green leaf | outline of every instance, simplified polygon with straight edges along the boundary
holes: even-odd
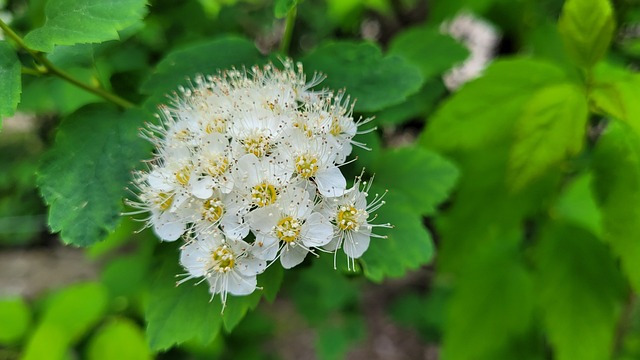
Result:
[[[371,112],[380,110],[392,105],[398,104],[419,90],[424,81],[417,68],[398,56],[384,56],[377,45],[370,43],[345,42],[331,42],[323,44],[301,59],[308,74],[317,71],[324,73],[327,77],[321,86],[334,90],[346,88],[346,93],[356,100],[355,109],[361,112]]]
[[[386,204],[377,211],[378,217],[374,223],[391,223],[394,227],[390,229],[382,228],[374,228],[373,233],[385,236],[388,238],[372,238],[369,248],[361,258],[365,276],[374,281],[378,282],[387,277],[402,277],[410,270],[414,270],[430,262],[434,255],[434,249],[431,237],[422,222],[422,217],[414,210],[410,199],[400,192],[390,192],[385,196]],[[370,193],[374,194],[374,188]]]
[[[0,344],[6,345],[10,345],[19,341],[26,333],[31,323],[31,311],[25,302],[19,298],[7,298],[3,299],[0,299],[0,323],[4,325],[0,327]]]
[[[189,340],[196,340],[201,344],[208,344],[217,336],[222,326],[222,306],[218,297],[211,299],[206,282],[196,286],[195,281],[176,286],[176,275],[184,272],[178,264],[178,253],[168,253],[163,262],[157,276],[150,286],[150,292],[145,317],[147,324],[146,333],[152,350],[167,350],[174,345],[183,343]]]
[[[280,19],[286,17],[290,10],[297,6],[298,0],[276,0],[275,3],[274,9],[274,13],[275,17]]]
[[[567,77],[562,69],[551,63],[523,58],[497,60],[490,66],[482,77],[467,84],[445,102],[429,121],[428,125],[421,138],[421,143],[430,148],[442,151],[451,151],[457,149],[475,149],[485,146],[493,146],[513,136],[513,128],[516,120],[521,117],[527,103],[538,92],[549,86],[566,83]]]
[[[352,315],[345,315],[333,320],[330,324],[326,324],[318,329],[318,337],[316,343],[317,355],[319,360],[339,360],[347,358],[348,350],[357,342],[363,339],[366,333],[366,328],[364,320],[362,316]]]
[[[554,359],[563,360],[582,359],[587,360],[610,359],[616,325],[624,296],[623,283],[614,260],[610,255],[607,246],[585,230],[572,226],[560,224],[551,224],[543,233],[535,253],[538,271],[536,292],[544,325],[550,341],[555,351]]]
[[[152,355],[144,337],[142,330],[132,321],[125,318],[115,318],[100,328],[97,332],[91,339],[88,346],[88,354],[87,359],[92,360],[108,360],[112,359],[131,360],[139,360],[152,359]]]
[[[442,34],[437,27],[429,26],[421,26],[408,29],[394,37],[389,48],[389,53],[393,55],[398,55],[403,57],[409,62],[419,68],[422,74],[423,78],[428,79],[442,74],[455,65],[465,60],[469,54],[469,50],[450,36]]]
[[[417,212],[424,215],[431,214],[436,210],[436,206],[446,199],[455,184],[458,177],[458,170],[454,165],[435,153],[419,147],[411,146],[384,151],[374,164],[373,169],[376,174],[376,186],[388,187],[391,192],[399,191],[412,200],[410,204]]]
[[[153,73],[141,86],[141,92],[154,95],[149,101],[154,105],[159,102],[167,101],[165,95],[177,90],[179,86],[185,86],[189,85],[189,79],[193,79],[197,75],[208,75],[215,74],[220,70],[225,70],[234,67],[240,68],[244,66],[249,67],[264,61],[254,43],[244,38],[229,36],[190,46],[168,53],[160,62]]]
[[[445,95],[446,89],[443,83],[440,79],[430,81],[426,82],[419,92],[408,97],[406,101],[402,103],[385,109],[375,113],[375,123],[385,125],[400,125],[412,120],[417,120],[421,121],[429,114],[433,111],[436,106],[438,100]]]
[[[104,315],[107,309],[107,290],[100,283],[85,283],[66,288],[56,294],[47,302],[40,322],[26,345],[22,359],[29,360],[49,359],[56,360],[66,359],[65,354],[67,349],[82,338]]]
[[[534,303],[533,298],[534,294],[532,276],[518,259],[515,249],[502,243],[497,243],[495,247],[485,248],[483,254],[473,259],[472,264],[459,276],[451,299],[448,305],[447,318],[445,325],[442,358],[451,360],[482,359],[492,360],[512,358],[501,355],[514,339],[528,332],[532,322]]]
[[[547,87],[534,94],[526,104],[515,124],[515,142],[511,150],[508,177],[513,188],[520,188],[569,156],[575,155],[580,152],[583,146],[588,114],[586,98],[578,87],[568,83]]]
[[[611,124],[609,128],[602,136],[597,144],[593,160],[594,186],[597,201],[601,206],[605,240],[610,243],[614,252],[621,260],[623,269],[636,292],[640,290],[640,241],[640,180],[640,137],[623,124]]]
[[[0,107],[0,119],[13,115],[20,100],[21,88],[21,65],[15,50],[5,41],[0,41],[0,77],[2,80],[0,83]],[[0,129],[2,124],[0,121]]]
[[[640,134],[640,103],[637,99],[638,90],[640,87],[640,74],[631,72],[626,69],[620,68],[605,64],[603,64],[595,68],[595,78],[594,85],[590,94],[590,99],[597,110],[605,115],[624,122],[628,124],[637,134]]]
[[[32,49],[45,52],[51,52],[55,45],[71,45],[79,43],[96,43],[119,39],[118,31],[135,24],[143,18],[146,12],[146,0],[48,0],[45,11],[46,19],[44,26],[33,30],[25,36],[24,41]]]
[[[58,128],[55,144],[46,154],[39,170],[37,182],[43,197],[50,207],[48,220],[52,231],[60,231],[62,240],[66,243],[78,246],[86,246],[101,240],[117,226],[122,208],[122,199],[126,194],[125,188],[130,180],[130,172],[145,156],[148,144],[138,135],[138,129],[148,116],[139,110],[122,113],[110,107],[102,106],[90,106],[82,109],[65,119]]]
[[[587,173],[580,176],[575,179],[564,189],[557,202],[551,211],[553,219],[561,219],[574,225],[580,226],[589,231],[594,235],[600,237],[603,235],[602,216],[600,209],[594,197],[592,187],[593,177],[591,173]]]
[[[559,31],[562,36],[566,48],[569,54],[579,66],[590,67],[603,58],[607,51],[615,30],[615,21],[612,7],[609,0],[567,0],[564,5],[559,21]]]

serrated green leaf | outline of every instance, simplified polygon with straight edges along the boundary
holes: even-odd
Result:
[[[610,243],[614,252],[621,260],[623,269],[635,290],[640,292],[640,241],[640,180],[640,136],[630,131],[624,124],[611,124],[609,128],[598,141],[593,160],[594,188],[596,199],[601,207],[605,240]]]
[[[469,54],[469,50],[450,36],[442,34],[440,30],[436,27],[430,26],[421,26],[408,29],[394,37],[389,48],[389,54],[402,56],[412,64],[419,68],[424,79],[428,79],[440,75],[457,64],[465,60]]]
[[[420,140],[423,145],[441,151],[449,151],[457,149],[476,149],[483,146],[493,146],[512,136],[514,123],[520,118],[524,108],[533,95],[547,87],[567,82],[567,77],[562,69],[551,63],[523,58],[497,60],[490,66],[482,77],[467,84],[445,102],[429,121],[428,125]]]
[[[5,41],[0,41],[0,79],[3,79],[0,83],[0,107],[0,119],[13,115],[20,100],[21,88],[21,65],[15,50]],[[0,129],[3,123],[0,121]]]
[[[89,342],[87,359],[92,360],[108,360],[112,359],[131,360],[140,360],[151,359],[152,355],[144,337],[142,330],[132,321],[125,318],[116,318],[111,320],[99,329]]]
[[[598,111],[604,115],[626,123],[638,134],[640,134],[640,103],[637,99],[638,91],[640,87],[640,74],[631,72],[629,70],[615,67],[607,64],[603,64],[595,68],[594,74],[595,79],[594,84],[589,95],[591,100]]]
[[[390,192],[385,196],[386,204],[377,211],[378,217],[374,223],[391,223],[394,227],[390,229],[380,228],[374,228],[373,233],[385,236],[388,238],[372,238],[369,248],[361,258],[365,276],[370,279],[378,282],[388,277],[400,277],[406,274],[409,270],[413,270],[430,262],[434,255],[434,249],[430,234],[423,225],[421,216],[414,210],[411,200],[400,192]],[[374,193],[373,188],[370,194]]]
[[[511,149],[508,177],[513,188],[519,189],[543,173],[550,167],[556,165],[569,156],[579,153],[583,146],[588,116],[587,101],[585,96],[577,86],[566,83],[547,87],[536,93],[528,100],[515,124],[515,142]]]
[[[3,324],[0,328],[0,344],[9,345],[16,343],[25,335],[31,323],[31,311],[25,302],[19,298],[5,298],[0,300],[0,323]]]
[[[476,359],[483,360],[511,359],[503,355],[506,349],[517,337],[527,333],[532,323],[534,304],[533,298],[534,294],[532,276],[518,259],[513,248],[505,243],[498,243],[492,248],[485,248],[482,256],[476,257],[465,271],[458,277],[455,288],[447,309],[447,321],[445,322],[443,347],[441,355],[443,359],[456,360]]]
[[[320,85],[333,90],[346,89],[346,93],[356,100],[355,109],[362,112],[374,112],[399,103],[419,90],[424,81],[417,68],[398,56],[384,56],[378,46],[371,43],[345,42],[330,42],[320,46],[301,59],[308,74],[317,71],[324,73],[327,77]]]
[[[602,215],[592,191],[592,186],[593,176],[589,173],[580,176],[575,179],[564,189],[557,202],[551,211],[553,219],[560,219],[574,225],[580,226],[589,231],[594,235],[599,237],[603,235],[602,219]]]
[[[420,214],[432,214],[440,203],[446,199],[455,184],[459,174],[457,168],[451,163],[440,156],[423,148],[412,146],[384,151],[377,159],[373,166],[376,176],[376,185],[389,188],[391,192],[398,191],[402,192],[407,198],[411,199],[411,207]]]
[[[567,0],[564,5],[559,21],[559,31],[562,36],[566,48],[569,54],[579,66],[590,67],[603,58],[607,51],[615,30],[615,21],[612,7],[609,0]]]
[[[605,244],[583,229],[563,224],[551,224],[543,233],[535,253],[537,265],[537,280],[536,291],[544,325],[555,354],[554,358],[560,360],[571,360],[575,359],[594,360],[610,358],[616,326],[624,297],[622,280],[616,265]]]
[[[122,199],[126,194],[125,188],[129,183],[131,170],[136,167],[147,152],[148,145],[138,134],[139,128],[148,115],[142,111],[134,110],[122,113],[111,107],[95,105],[83,108],[65,119],[58,128],[55,144],[46,154],[39,170],[37,182],[43,197],[50,207],[48,221],[52,231],[61,232],[61,238],[65,243],[80,246],[86,246],[101,240],[114,229],[120,219],[122,207]]]
[[[118,39],[118,31],[134,24],[142,19],[146,12],[146,0],[49,0],[45,8],[46,22],[42,27],[33,30],[24,37],[25,43],[32,49],[45,52],[51,52],[55,45],[71,45],[79,43],[96,43]]]
[[[276,18],[284,18],[288,14],[290,10],[297,6],[298,0],[277,0],[275,1],[274,10],[274,14]]]
[[[153,73],[141,86],[141,92],[154,96],[148,101],[153,105],[167,100],[165,95],[177,90],[179,86],[185,86],[189,84],[189,79],[193,79],[197,75],[208,75],[215,74],[220,70],[225,70],[234,67],[240,68],[244,66],[248,67],[265,61],[251,40],[233,36],[227,36],[170,52],[160,62]]]

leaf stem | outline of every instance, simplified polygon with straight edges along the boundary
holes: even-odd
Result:
[[[289,50],[296,18],[297,12],[297,6],[293,6],[287,14],[284,32],[283,36],[281,40],[279,49],[282,54],[288,55]]]
[[[18,35],[5,23],[0,18],[0,29],[20,47],[27,51],[35,60],[45,68],[43,71],[39,72],[43,75],[48,73],[58,77],[84,90],[92,93],[123,108],[131,108],[135,106],[134,104],[114,94],[108,92],[100,88],[82,82],[74,77],[70,74],[56,66],[47,59],[44,53],[32,49],[26,45],[22,38]],[[24,71],[22,72],[33,74],[33,71]]]

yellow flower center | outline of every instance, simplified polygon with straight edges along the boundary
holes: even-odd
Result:
[[[295,158],[295,172],[304,178],[307,179],[314,177],[318,170],[318,166],[317,164],[318,160],[315,157],[307,155],[300,155]]]
[[[222,133],[226,132],[226,127],[227,123],[226,119],[220,117],[216,117],[209,121],[205,127],[205,131],[207,134],[218,133]]]
[[[268,154],[270,149],[270,144],[266,136],[260,135],[253,135],[244,139],[244,141],[242,142],[246,152],[253,154],[258,157],[261,157]]]
[[[298,239],[300,234],[301,228],[301,224],[299,220],[290,216],[281,219],[277,224],[275,228],[277,238],[285,242],[289,243],[294,241]]]
[[[343,206],[345,205],[339,207],[336,217],[336,222],[339,229],[346,231],[352,231],[357,229],[359,225],[358,216],[359,218],[359,211],[353,206]]]
[[[189,182],[191,173],[191,169],[189,166],[185,166],[175,173],[176,180],[182,185],[187,185]]]
[[[334,116],[331,124],[330,131],[331,135],[336,136],[340,135],[343,131],[338,118]]]
[[[155,203],[161,211],[165,211],[169,209],[171,207],[173,200],[173,194],[169,194],[164,192],[161,192],[157,194],[157,198],[155,199]]]
[[[276,201],[277,197],[277,192],[274,186],[270,184],[266,183],[262,183],[253,187],[251,191],[252,202],[259,207],[263,207],[272,204]]]
[[[208,165],[205,170],[210,176],[216,177],[224,173],[228,168],[229,162],[226,156],[222,155],[217,155],[212,157],[208,161]]]
[[[224,245],[214,250],[211,254],[211,258],[212,262],[209,269],[219,273],[225,273],[231,270],[234,266],[235,262],[235,258],[232,252],[228,249],[226,245]]]
[[[202,219],[206,220],[212,223],[214,223],[221,219],[224,213],[224,209],[222,201],[216,198],[205,200],[203,204]]]

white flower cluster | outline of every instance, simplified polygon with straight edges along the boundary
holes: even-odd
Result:
[[[281,70],[272,65],[240,71],[233,69],[214,76],[198,77],[189,88],[181,88],[170,106],[160,107],[160,125],[150,125],[144,134],[156,146],[156,156],[149,164],[148,171],[138,172],[136,179],[139,200],[129,202],[141,212],[150,212],[147,223],[163,241],[173,241],[183,237],[180,260],[187,273],[180,283],[193,278],[204,278],[209,282],[211,295],[220,294],[224,304],[227,294],[244,295],[252,293],[257,287],[256,276],[277,260],[286,270],[300,264],[309,252],[320,251],[335,252],[342,248],[350,264],[367,250],[375,226],[389,227],[388,224],[372,225],[369,215],[384,203],[378,195],[367,204],[368,184],[358,176],[350,189],[339,167],[346,163],[353,146],[365,146],[353,140],[360,126],[370,119],[354,121],[348,97],[325,90],[317,92],[310,90],[323,79],[317,75],[307,84],[301,65],[285,60]]]

